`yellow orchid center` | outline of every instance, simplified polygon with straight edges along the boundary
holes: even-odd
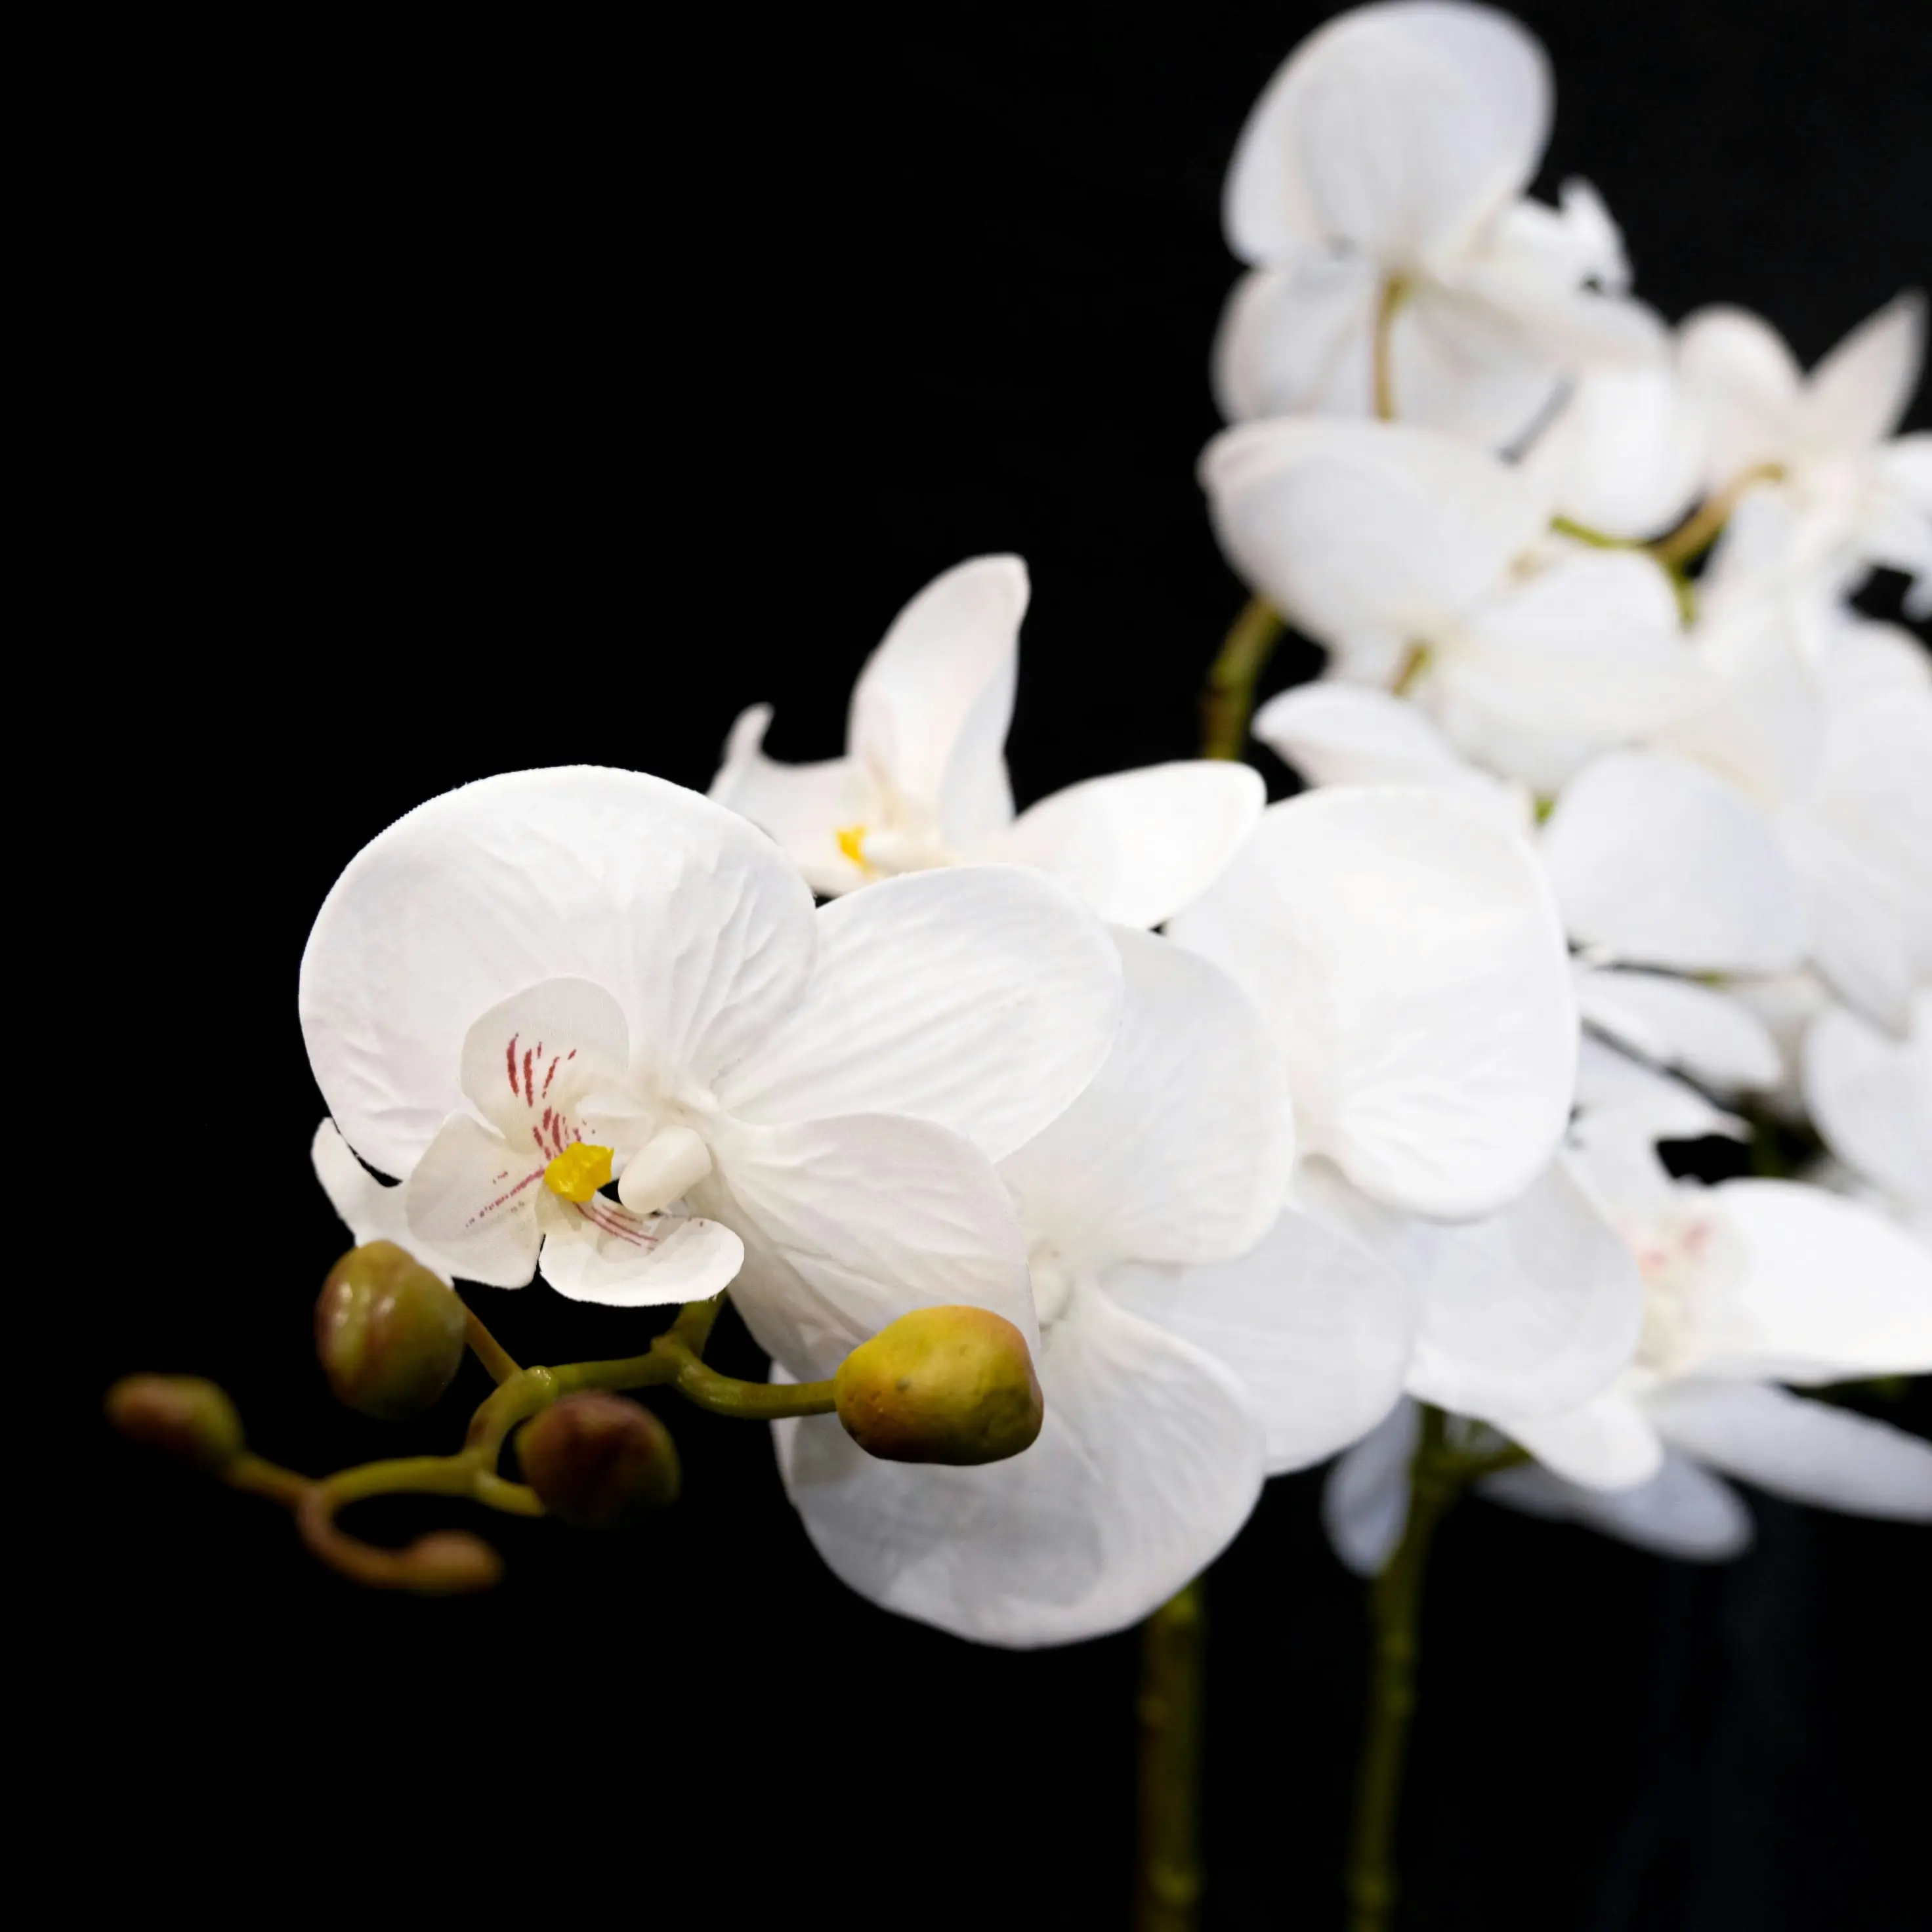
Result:
[[[543,1175],[546,1185],[560,1197],[576,1203],[588,1202],[612,1178],[614,1150],[609,1147],[578,1142],[567,1148],[547,1166]]]
[[[836,829],[836,842],[842,853],[854,864],[869,874],[874,868],[866,857],[864,847],[868,828],[862,824]]]

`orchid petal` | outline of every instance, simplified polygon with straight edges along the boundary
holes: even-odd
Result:
[[[1762,814],[1725,782],[1666,754],[1619,751],[1594,760],[1564,793],[1544,830],[1543,853],[1572,938],[1625,961],[1684,970],[1776,971],[1798,964],[1807,943],[1806,920],[1797,882]]]
[[[1228,761],[1196,760],[1166,764],[1095,778],[1066,788],[1030,807],[977,856],[1043,869],[1084,899],[1101,917],[1120,926],[1146,928],[1162,924],[1211,884],[1247,836],[1265,802],[1265,786],[1252,768]]]
[[[1932,1198],[1932,990],[1921,991],[1915,1004],[1914,1036],[1898,1042],[1843,1007],[1820,1015],[1808,1031],[1803,1047],[1803,1082],[1805,1100],[1823,1138],[1842,1160],[1902,1202]]]
[[[628,1066],[628,1040],[624,1014],[616,999],[602,986],[581,979],[556,979],[522,989],[478,1018],[464,1036],[458,1076],[465,1097],[520,1155],[538,1154],[546,1163],[582,1136],[575,1117],[580,1102],[594,1089],[622,1079]]]
[[[460,1270],[410,1228],[404,1186],[384,1184],[362,1165],[332,1120],[325,1119],[319,1126],[310,1146],[314,1168],[332,1204],[358,1246],[383,1240],[406,1249],[418,1262],[447,1282],[453,1282]]]
[[[966,866],[891,878],[820,909],[818,969],[804,999],[758,1055],[718,1084],[720,1104],[743,1119],[769,1124],[857,1112],[896,1112],[938,1122],[968,1136],[995,1160],[1013,1151],[1059,1114],[1100,1070],[1118,1024],[1123,990],[1118,958],[1104,925],[1060,885],[1018,867]]]
[[[1656,1425],[1673,1447],[1740,1480],[1787,1499],[1863,1516],[1916,1522],[1932,1522],[1932,1444],[1881,1420],[1800,1397],[1770,1385],[1693,1382],[1660,1390],[1649,1405]]]
[[[1725,1483],[1681,1456],[1668,1454],[1658,1475],[1632,1488],[1610,1491],[1578,1487],[1533,1465],[1508,1469],[1482,1480],[1479,1492],[1490,1499],[1548,1520],[1576,1522],[1656,1554],[1690,1561],[1718,1562],[1733,1559],[1750,1546],[1754,1533],[1751,1519],[1742,1501]]]
[[[548,1156],[514,1150],[502,1136],[465,1114],[454,1114],[439,1130],[404,1184],[404,1204],[410,1234],[451,1260],[462,1277],[492,1286],[512,1288],[525,1286],[535,1272],[542,1237],[536,1214]]]
[[[674,1305],[710,1298],[729,1286],[742,1265],[745,1250],[737,1234],[716,1222],[674,1214],[636,1215],[600,1195],[586,1203],[557,1202],[555,1220],[578,1224],[566,1233],[554,1228],[545,1238],[538,1265],[544,1280],[559,1293],[572,1300],[618,1307]]]
[[[1286,1090],[1260,1016],[1236,983],[1210,962],[1154,935],[1117,928],[1113,933],[1126,987],[1124,1017],[1111,1051],[1090,1085],[1042,1132],[1002,1162],[1000,1172],[1019,1200],[1027,1227],[1049,1239],[1070,1259],[1096,1266],[1116,1260],[1178,1262],[1221,1261],[1251,1249],[1274,1222],[1285,1192],[1293,1148]]]
[[[1678,330],[1678,368],[1707,418],[1712,436],[1708,476],[1713,487],[1724,487],[1754,464],[1783,457],[1794,437],[1802,406],[1803,374],[1780,336],[1760,318],[1739,308],[1713,306],[1686,318]]]
[[[1855,455],[1886,438],[1903,419],[1916,386],[1924,359],[1926,322],[1924,295],[1916,290],[1905,291],[1855,328],[1812,370],[1801,406],[1807,438],[1816,448]]]
[[[1123,1306],[1220,1361],[1249,1391],[1265,1426],[1269,1474],[1305,1468],[1344,1448],[1379,1424],[1400,1397],[1418,1316],[1418,1298],[1390,1269],[1360,1246],[1292,1209],[1283,1213],[1258,1247],[1238,1260],[1183,1269],[1118,1268],[1102,1277],[1102,1287]]]
[[[1767,1090],[1777,1087],[1783,1075],[1782,1057],[1768,1030],[1754,1013],[1724,993],[1690,981],[1647,972],[1578,968],[1578,1004],[1584,1022],[1651,1061],[1682,1070],[1719,1090]]]
[[[1416,1403],[1405,1400],[1372,1431],[1335,1463],[1323,1488],[1322,1516],[1332,1546],[1344,1565],[1358,1576],[1374,1576],[1383,1569],[1401,1540],[1407,1518],[1409,1499],[1408,1470],[1420,1436],[1420,1412]]]
[[[1495,1424],[1555,1474],[1584,1488],[1617,1490],[1648,1480],[1660,1471],[1665,1453],[1662,1441],[1642,1408],[1622,1391],[1612,1388],[1561,1413],[1528,1418],[1494,1416]]]
[[[1746,1265],[1731,1297],[1725,1330],[1714,1338],[1702,1372],[1727,1378],[1771,1376],[1810,1385],[1860,1376],[1932,1370],[1932,1256],[1877,1210],[1801,1183],[1736,1179],[1714,1190],[1727,1221],[1746,1247]]]
[[[712,782],[708,796],[759,826],[784,849],[815,892],[832,896],[866,883],[866,872],[838,844],[838,831],[866,820],[870,789],[855,761],[842,758],[798,765],[780,764],[763,754],[763,740],[773,714],[771,706],[761,704],[746,709],[734,724],[719,770]]]
[[[918,807],[928,822],[922,828],[955,847],[992,835],[1010,819],[1013,808],[1001,752],[1013,707],[1018,629],[1030,598],[1027,568],[1018,556],[995,556],[971,559],[936,578],[902,610],[862,670],[853,691],[848,733],[848,755],[900,798]]]
[[[302,961],[300,1000],[304,1034],[318,1084],[344,1136],[362,1156],[387,1172],[406,1174],[463,1097],[458,1077],[465,1034],[478,1016],[509,995],[542,980],[578,976],[605,988],[622,1003],[634,1057],[648,1068],[706,1084],[757,1046],[800,997],[812,970],[814,935],[808,890],[777,847],[741,818],[693,793],[642,774],[577,766],[489,778],[428,802],[380,833],[350,862],[320,911]]]
[[[854,1589],[882,1606],[976,1641],[1019,1648],[1078,1640],[1125,1628],[1144,1618],[1208,1565],[1247,1519],[1262,1488],[1261,1431],[1234,1378],[1210,1360],[1087,1290],[1046,1337],[1036,1364],[1046,1405],[1041,1436],[1018,1457],[974,1469],[908,1465],[871,1459],[828,1417],[776,1424],[780,1468],[811,1540],[830,1568]]]
[[[1328,1154],[1363,1191],[1390,1205],[1443,1216],[1481,1215],[1514,1198],[1545,1166],[1563,1131],[1574,1078],[1577,1028],[1567,958],[1546,885],[1524,844],[1445,789],[1360,787],[1317,792],[1270,808],[1234,865],[1172,927],[1176,938],[1228,970],[1257,1002],[1282,1053],[1306,1150]]]
[[[913,1308],[966,1304],[990,1309],[1018,1325],[1031,1342],[1036,1332],[1024,1242],[1010,1198],[989,1162],[960,1136],[929,1122],[878,1113],[764,1127],[720,1118],[707,1129],[717,1168],[688,1197],[700,1213],[734,1228],[745,1240],[746,1261],[733,1298],[760,1346],[801,1379],[830,1376],[851,1348]]]
[[[1277,266],[1251,272],[1237,283],[1224,309],[1212,351],[1211,371],[1216,400],[1223,416],[1233,422],[1304,413],[1366,416],[1372,407],[1370,346],[1378,278],[1371,262],[1321,248],[1297,244]]]

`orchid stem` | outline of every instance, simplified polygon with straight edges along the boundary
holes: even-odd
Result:
[[[1424,1582],[1431,1545],[1442,1519],[1470,1482],[1527,1460],[1525,1452],[1513,1445],[1475,1450],[1451,1442],[1450,1418],[1435,1407],[1424,1406],[1420,1437],[1411,1463],[1409,1506],[1402,1540],[1370,1589],[1369,1610],[1372,1633],[1370,1683],[1346,1886],[1351,1910],[1350,1932],[1387,1932],[1393,1924],[1396,1895],[1396,1835],[1410,1725],[1415,1704],[1415,1674]]]
[[[1136,1932],[1195,1932],[1202,1881],[1199,1844],[1204,1582],[1198,1578],[1154,1612],[1143,1628],[1139,1697],[1139,1841],[1135,1921]]]
[[[1784,473],[1780,466],[1766,462],[1747,468],[1712,495],[1682,525],[1648,546],[1651,554],[1670,572],[1681,572],[1710,547],[1723,531],[1744,495],[1756,484],[1780,481]]]
[[[1210,671],[1202,701],[1203,756],[1214,760],[1240,760],[1244,751],[1256,683],[1285,628],[1282,620],[1264,599],[1256,596],[1244,607],[1230,628]]]
[[[1373,407],[1376,416],[1383,422],[1394,422],[1396,416],[1393,373],[1393,322],[1411,292],[1411,285],[1403,277],[1393,276],[1382,283],[1373,325],[1372,348]]]
[[[465,1304],[466,1338],[469,1346],[495,1382],[500,1385],[521,1372],[520,1368],[474,1312]]]

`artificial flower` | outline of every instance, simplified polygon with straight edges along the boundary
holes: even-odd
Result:
[[[1390,362],[1394,406],[1399,416],[1494,447],[1510,442],[1539,418],[1566,376],[1603,358],[1643,359],[1657,354],[1656,325],[1616,296],[1629,280],[1619,236],[1598,196],[1581,182],[1565,183],[1558,210],[1523,197],[1548,137],[1552,92],[1544,50],[1517,22],[1486,7],[1397,0],[1342,14],[1303,41],[1267,86],[1241,134],[1227,178],[1223,214],[1230,248],[1252,268],[1231,296],[1214,352],[1216,394],[1231,421],[1305,412],[1367,415],[1376,404],[1373,340],[1382,311],[1392,309]]]
[[[578,767],[506,774],[434,799],[388,827],[351,861],[320,913],[302,962],[300,1011],[313,1068],[343,1138],[372,1167],[404,1178],[409,1223],[470,1277],[509,1286],[529,1278],[538,1235],[546,1278],[580,1298],[630,1304],[690,1299],[723,1288],[745,1252],[734,1296],[762,1346],[798,1374],[816,1376],[898,1313],[921,1304],[976,1303],[1033,1329],[1023,1243],[992,1161],[1031,1138],[1085,1087],[1109,1048],[1121,1000],[1118,960],[1099,921],[1052,882],[1019,868],[986,867],[907,879],[817,912],[796,869],[745,820],[682,788],[637,773]],[[586,1183],[607,1158],[619,1198]],[[697,1220],[732,1238],[680,1231]]]
[[[1116,924],[1157,926],[1213,879],[1247,833],[1265,796],[1257,773],[1229,761],[1184,760],[1090,779],[1054,794],[1016,817],[1002,749],[1013,705],[1018,628],[1029,598],[1026,569],[1016,556],[972,560],[943,574],[905,607],[862,670],[852,694],[844,757],[806,766],[779,764],[761,751],[772,709],[756,705],[736,720],[710,796],[758,823],[790,853],[816,892],[831,896],[905,872],[976,860],[1024,864],[1049,872]]]

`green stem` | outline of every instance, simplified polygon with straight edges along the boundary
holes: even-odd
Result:
[[[1346,1883],[1351,1910],[1350,1932],[1387,1932],[1393,1924],[1396,1893],[1395,1844],[1402,1783],[1413,1710],[1422,1594],[1428,1557],[1438,1526],[1461,1492],[1473,1480],[1526,1460],[1525,1452],[1511,1445],[1489,1453],[1451,1445],[1449,1418],[1434,1407],[1424,1407],[1420,1440],[1411,1464],[1408,1509],[1402,1540],[1370,1589],[1369,1605],[1372,1636],[1370,1683]]]
[[[1256,596],[1245,606],[1228,632],[1210,671],[1202,701],[1202,755],[1208,758],[1238,761],[1244,754],[1256,682],[1285,629],[1282,620],[1262,598]]]
[[[1204,1582],[1197,1579],[1157,1610],[1143,1628],[1139,1698],[1139,1854],[1135,1922],[1136,1932],[1194,1932],[1202,1882],[1199,1836]]]
[[[469,1346],[495,1382],[500,1384],[521,1372],[519,1366],[471,1309],[464,1304],[466,1337]]]
[[[1393,322],[1411,292],[1411,284],[1404,278],[1397,275],[1384,280],[1379,292],[1373,326],[1372,348],[1373,407],[1376,416],[1382,421],[1393,422],[1396,416],[1393,374]]]
[[[1784,473],[1780,466],[1767,462],[1748,467],[1707,500],[1683,524],[1648,546],[1651,554],[1668,569],[1679,572],[1708,549],[1721,533],[1743,496],[1758,483],[1780,482]]]

